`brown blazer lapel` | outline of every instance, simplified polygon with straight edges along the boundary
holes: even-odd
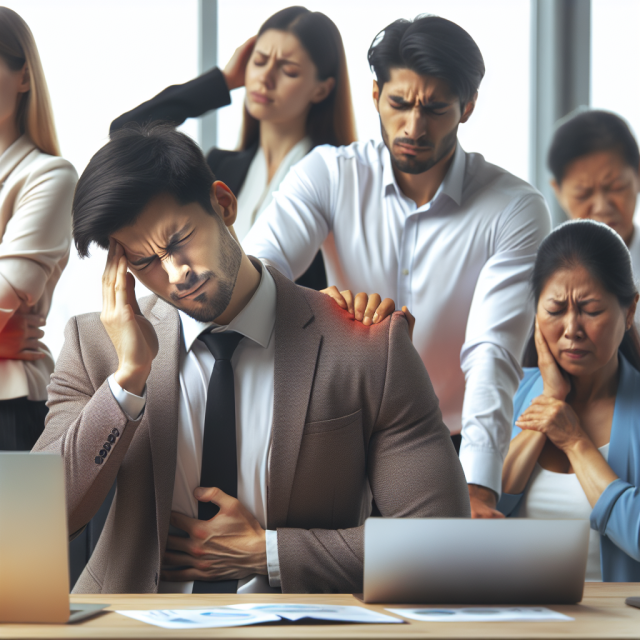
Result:
[[[314,314],[300,288],[273,269],[268,268],[276,283],[277,294],[275,332],[274,397],[273,425],[268,477],[268,529],[286,526],[289,504],[317,360],[322,337],[314,322]]]
[[[161,556],[165,548],[174,487],[177,450],[179,387],[180,340],[181,334],[178,312],[168,304],[158,299],[148,315],[157,333],[159,344],[159,352],[153,363],[147,386],[146,416],[148,424],[154,479],[158,540]]]

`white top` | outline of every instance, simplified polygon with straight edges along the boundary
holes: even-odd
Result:
[[[590,519],[592,508],[575,474],[556,473],[542,468],[539,463],[536,463],[517,513],[517,517],[539,519]],[[600,535],[597,531],[590,529],[586,575],[585,580],[590,581],[602,581],[602,576],[600,560]],[[598,449],[604,458],[608,461],[609,443]]]
[[[68,260],[71,241],[71,206],[77,175],[72,165],[64,159],[43,153],[24,134],[0,156],[0,332],[17,309],[21,307],[29,312],[47,318],[54,289]],[[47,400],[46,388],[55,365],[51,355],[45,348],[46,358],[38,361],[0,360],[0,401],[26,396],[31,400]]]
[[[271,181],[267,183],[268,169],[266,160],[263,150],[259,147],[252,161],[242,186],[237,196],[238,206],[238,213],[234,228],[241,243],[257,219],[273,199],[273,192],[277,190],[291,167],[305,156],[311,148],[311,140],[305,137],[292,148],[281,162]]]
[[[276,284],[266,269],[262,267],[262,279],[252,299],[228,326],[219,326],[212,323],[201,323],[180,311],[184,348],[181,352],[179,372],[180,390],[178,424],[177,457],[172,509],[193,518],[198,518],[198,502],[193,496],[193,491],[200,483],[203,438],[208,384],[216,360],[204,343],[197,339],[202,332],[213,327],[213,331],[235,331],[246,336],[237,346],[231,361],[234,372],[234,381],[238,467],[238,499],[254,516],[264,529],[267,525],[267,497],[268,457],[271,441],[274,393],[274,341],[273,332],[276,314]],[[280,575],[276,531],[267,531],[267,550],[268,576],[258,576],[239,581],[239,593],[269,592],[271,587],[280,587]],[[145,405],[145,399],[126,392],[110,376],[109,383],[116,399],[125,413],[132,419],[137,419]],[[159,593],[192,593],[193,582],[159,582]]]
[[[634,229],[632,239],[629,248],[632,266],[636,287],[640,287],[640,224],[634,221]],[[636,309],[635,320],[636,324],[640,329],[640,304]]]
[[[483,485],[500,493],[502,462],[510,440],[513,407],[512,401],[522,374],[519,361],[534,320],[528,281],[539,243],[550,231],[550,217],[543,197],[530,185],[487,161],[479,154],[466,154],[458,143],[450,169],[431,202],[419,207],[402,193],[395,180],[389,154],[384,144],[371,141],[342,147],[324,146],[315,148],[288,173],[272,203],[255,224],[243,244],[246,252],[270,263],[291,279],[299,277],[308,267],[321,244],[329,283],[358,292],[375,292],[394,299],[398,308],[406,304],[417,319],[412,341],[428,369],[444,418],[452,433],[463,432],[460,458],[468,482]]]

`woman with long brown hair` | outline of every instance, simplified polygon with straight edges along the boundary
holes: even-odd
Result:
[[[48,91],[37,48],[31,30],[18,14],[6,7],[0,7],[0,450],[30,450],[44,428],[46,389],[54,364],[50,351],[40,342],[55,286],[68,260],[71,237],[71,203],[77,176],[73,167],[60,156]]]
[[[187,83],[169,87],[155,97],[115,120],[110,127],[112,131],[132,122],[168,121],[178,125],[188,118],[199,116],[230,103],[230,91],[245,85],[246,93],[243,125],[239,151],[213,149],[208,153],[207,160],[216,177],[226,183],[238,197],[238,220],[234,226],[240,242],[268,204],[291,166],[318,144],[347,145],[356,140],[355,125],[344,47],[337,27],[326,15],[297,6],[281,10],[266,20],[256,35],[239,47],[223,71],[216,68]],[[309,270],[297,281],[318,290],[327,286],[320,252]]]

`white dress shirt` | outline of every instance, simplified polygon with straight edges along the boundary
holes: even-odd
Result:
[[[575,474],[557,473],[544,469],[536,463],[518,510],[517,517],[522,518],[545,519],[577,519],[590,520],[592,508],[582,487]],[[602,581],[600,543],[600,535],[598,531],[590,529],[586,572],[585,581]],[[604,459],[608,461],[609,443],[602,446],[599,450]]]
[[[237,196],[238,206],[238,213],[234,228],[240,241],[244,239],[252,226],[265,209],[271,203],[273,194],[278,188],[291,167],[305,156],[311,148],[311,140],[307,136],[294,145],[281,162],[271,181],[268,181],[268,166],[263,150],[259,147],[253,159],[241,188]]]
[[[180,390],[176,470],[172,506],[172,510],[198,519],[198,502],[193,495],[194,489],[200,485],[202,450],[208,384],[215,362],[213,355],[198,337],[204,331],[234,331],[246,336],[238,345],[231,360],[234,374],[238,468],[238,499],[253,515],[265,530],[267,525],[267,492],[268,462],[271,440],[274,394],[274,343],[273,332],[276,314],[276,288],[272,277],[264,267],[258,289],[245,307],[228,326],[199,322],[179,311],[185,348],[181,352],[179,370]],[[238,593],[263,593],[280,586],[280,577],[276,531],[266,531],[268,575],[240,580]],[[144,408],[145,399],[123,390],[111,375],[109,382],[111,389],[124,412],[132,419],[137,419]],[[159,593],[192,593],[193,582],[161,582],[159,586]]]
[[[64,159],[46,154],[39,150],[27,135],[23,135],[0,155],[0,332],[18,309],[22,308],[33,314],[46,318],[49,312],[55,287],[68,260],[71,242],[71,208],[77,173],[71,164]],[[0,401],[26,396],[33,401],[47,400],[46,388],[54,368],[54,360],[49,350],[44,347],[45,358],[38,361],[0,360]]]
[[[521,376],[520,357],[534,320],[528,282],[539,243],[550,231],[550,218],[544,199],[533,187],[500,168],[486,162],[480,154],[466,154],[458,143],[451,166],[432,201],[420,207],[402,193],[395,179],[388,151],[383,143],[369,142],[342,147],[322,146],[315,149],[290,170],[270,206],[256,222],[243,244],[247,253],[259,257],[293,279],[304,273],[322,244],[329,285],[393,297],[398,308],[406,304],[416,317],[413,341],[426,366],[439,399],[444,420],[453,434],[462,430],[461,462],[468,482],[485,486],[500,494],[502,463],[511,435],[512,401]]]

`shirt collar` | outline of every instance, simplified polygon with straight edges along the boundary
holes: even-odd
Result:
[[[269,345],[275,324],[276,312],[276,287],[273,278],[266,268],[257,260],[251,259],[253,264],[261,269],[261,279],[259,285],[251,299],[238,315],[226,327],[212,322],[200,322],[183,312],[179,311],[186,351],[189,352],[195,341],[202,332],[209,330],[213,332],[234,331],[243,335],[266,349]]]
[[[462,200],[462,194],[466,161],[466,155],[458,140],[452,162],[446,174],[444,179],[431,202],[435,201],[441,194],[447,195],[459,206]],[[402,193],[396,181],[392,166],[390,152],[383,142],[384,147],[383,154],[383,185],[386,194],[388,187],[394,186],[398,194]]]

